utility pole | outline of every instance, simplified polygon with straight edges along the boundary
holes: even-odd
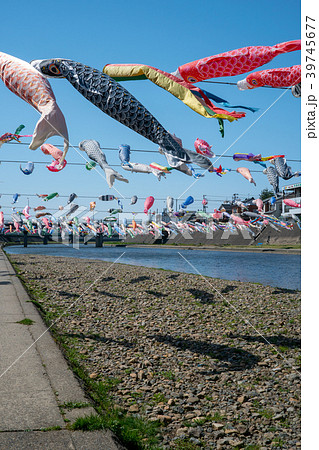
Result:
[[[207,202],[208,204],[206,197],[206,195],[203,195],[202,206],[203,204],[203,210],[206,214],[207,206]]]
[[[238,193],[234,193],[232,197],[232,203],[234,203],[237,199],[238,201]]]

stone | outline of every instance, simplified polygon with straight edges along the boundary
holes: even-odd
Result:
[[[128,411],[132,413],[136,413],[139,412],[139,408],[137,404],[134,404],[130,406],[128,410]]]
[[[180,436],[185,436],[188,431],[188,428],[186,427],[181,427],[183,428],[178,428],[176,431],[176,436],[182,437]]]
[[[239,434],[246,434],[248,429],[247,428],[246,426],[242,424],[238,424],[236,427],[237,430]]]
[[[229,439],[229,444],[234,447],[240,447],[245,444],[244,443],[244,442],[240,440],[232,439],[230,441]]]
[[[215,430],[219,430],[223,428],[224,426],[225,425],[221,423],[217,423],[213,422],[212,425],[212,426]]]
[[[172,421],[172,417],[167,415],[157,415],[157,420],[158,420],[162,423],[168,423]]]
[[[195,396],[192,396],[188,398],[188,403],[193,404],[199,402],[199,398]]]

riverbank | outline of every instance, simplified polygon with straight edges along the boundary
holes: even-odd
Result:
[[[127,234],[125,238],[119,237],[108,238],[104,236],[104,246],[115,245],[140,246],[159,248],[188,248],[214,250],[227,250],[234,249],[248,251],[277,251],[281,248],[284,253],[292,253],[294,249],[300,250],[301,246],[301,229],[295,224],[292,229],[288,230],[284,228],[275,230],[269,225],[264,228],[259,232],[255,231],[255,237],[243,230],[239,230],[231,233],[226,230],[217,230],[211,233],[194,232],[190,234],[177,232],[177,234],[173,234],[167,238],[161,235],[155,236],[151,234],[139,235],[131,237]],[[17,244],[24,245],[24,235],[8,234],[4,236],[0,234],[0,246],[2,238],[5,245]],[[27,239],[27,245],[48,243],[49,245],[53,245],[58,242],[52,240],[52,236],[47,236],[48,240],[36,235],[30,235]],[[87,245],[95,244],[96,239],[92,238]],[[79,237],[80,243],[84,243],[83,237]],[[72,245],[73,237],[69,235],[70,241]],[[60,237],[60,244],[63,242]]]
[[[235,249],[227,251],[219,251],[203,250],[192,247],[152,247],[113,246],[105,245],[102,249],[91,245],[81,245],[77,247],[63,245],[34,245],[27,248],[16,246],[7,247],[8,254],[43,255],[59,257],[98,260],[113,262],[121,257],[121,264],[125,264],[190,273],[200,273],[205,276],[224,279],[259,283],[267,285],[289,289],[301,289],[300,275],[301,267],[301,259],[299,254],[279,253],[270,251],[262,252],[258,251],[252,252]]]
[[[197,275],[90,260],[34,255],[11,255],[10,259],[45,317],[50,322],[57,340],[62,342],[66,352],[81,367],[88,378],[108,384],[112,403],[133,414],[161,424],[161,448],[240,448],[254,445],[258,448],[298,448],[300,441],[300,292],[249,283],[206,278]]]
[[[281,254],[301,254],[301,245],[281,246],[270,246],[264,245],[256,247],[250,246],[217,246],[213,245],[209,246],[201,245],[194,245],[194,246],[183,244],[185,245],[166,244],[162,245],[152,244],[124,244],[107,244],[113,247],[126,246],[138,248],[165,248],[167,249],[178,248],[186,250],[196,250],[219,251],[230,251],[234,252],[238,251],[253,252],[271,252]]]
[[[222,246],[212,245],[204,245],[200,244],[196,245],[182,244],[140,244],[128,243],[124,241],[113,242],[104,241],[103,246],[112,248],[115,247],[146,248],[176,249],[191,250],[223,251],[231,251],[236,252],[240,251],[251,252],[271,252],[281,254],[301,254],[301,244],[291,245],[280,245],[276,246],[264,245],[253,246],[251,245],[245,246],[241,245],[235,246],[226,245]],[[18,243],[7,243],[1,246],[1,248],[16,246]],[[50,241],[47,245],[61,245],[61,242]],[[36,243],[32,241],[31,246],[36,245],[43,245],[43,242]],[[86,247],[95,247],[95,243],[88,243]]]

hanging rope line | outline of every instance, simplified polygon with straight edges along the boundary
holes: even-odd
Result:
[[[86,199],[99,198],[95,195],[77,195],[77,198],[84,198]],[[219,200],[221,196],[205,195],[205,197],[209,200]],[[37,194],[33,194],[21,193],[20,196],[31,197],[38,197]],[[14,194],[10,193],[0,193],[0,195],[5,196],[11,196]],[[58,199],[59,198],[69,198],[69,194],[67,195],[59,195]],[[166,201],[166,198],[156,198],[156,200],[161,201]],[[131,196],[129,197],[121,197],[121,200],[125,199],[126,200],[130,200]],[[148,197],[138,197],[139,200],[144,200]],[[202,198],[200,199],[196,199],[193,201],[201,201],[204,199]],[[109,204],[109,202],[108,202],[104,202],[102,203]],[[237,194],[243,196],[245,195],[243,194]],[[40,197],[38,201],[42,200]],[[116,198],[118,197],[113,196]],[[221,199],[224,200],[226,199]]]
[[[0,160],[0,163],[27,163],[30,161],[24,160]],[[67,165],[74,166],[80,166],[84,167],[85,165],[84,163],[70,162],[68,162]],[[48,162],[38,161],[31,161],[35,164],[39,164],[46,165],[50,164]],[[120,164],[111,164],[112,167],[122,167],[122,165]],[[258,173],[262,173],[262,171],[256,170],[250,170],[250,172]],[[200,171],[204,171],[205,169],[199,167],[195,170]],[[236,170],[234,169],[229,170],[232,172],[236,172]]]
[[[204,83],[218,84],[229,85],[233,85],[237,86],[237,83],[228,82],[216,81],[211,81],[205,80],[207,81],[200,81]],[[292,88],[290,87],[277,87],[269,86],[263,85],[265,86],[258,86],[260,87],[274,89],[279,89],[288,90]]]
[[[129,151],[134,152],[150,153],[158,154],[160,153],[156,150],[133,149],[132,149]],[[24,142],[20,142],[20,143],[11,141],[7,144],[12,145],[28,145],[28,147],[30,143]],[[106,150],[119,151],[119,148],[113,147],[101,147],[100,146],[101,150]],[[222,155],[216,154],[215,157],[224,158],[233,158],[233,156],[231,155]],[[287,159],[288,162],[301,162],[301,160],[291,159]],[[56,147],[59,148],[59,147],[63,148],[63,144],[52,144]],[[79,163],[67,163],[70,164],[77,164],[82,165]],[[70,144],[70,146],[75,147],[77,146],[75,146]],[[16,161],[19,162],[21,161]]]

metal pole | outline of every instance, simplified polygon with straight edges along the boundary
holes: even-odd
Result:
[[[24,247],[27,247],[28,239],[28,234],[27,230],[25,230],[23,231],[24,237],[24,241],[23,239],[24,243]]]
[[[95,237],[95,246],[96,248],[100,248],[103,247],[103,233],[97,233]]]

